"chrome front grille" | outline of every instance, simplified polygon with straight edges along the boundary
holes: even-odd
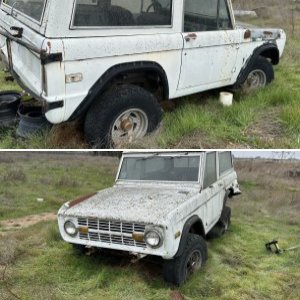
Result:
[[[114,244],[123,245],[142,248],[146,248],[146,242],[138,242],[133,239],[132,236],[133,233],[145,233],[145,225],[141,224],[120,222],[116,221],[109,221],[101,220],[94,218],[78,218],[78,223],[79,227],[88,227],[88,233],[79,232],[79,238],[83,240],[91,241],[95,241],[110,244]]]

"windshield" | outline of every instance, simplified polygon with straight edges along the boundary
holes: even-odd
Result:
[[[4,4],[13,8],[13,11],[20,12],[26,15],[39,22],[41,21],[43,13],[46,0],[3,0],[3,4]]]
[[[200,156],[176,156],[178,157],[170,156],[153,156],[151,157],[137,157],[133,158],[129,157],[124,157],[119,176],[119,179],[124,180],[158,181],[170,181],[193,182],[198,182],[199,166]]]

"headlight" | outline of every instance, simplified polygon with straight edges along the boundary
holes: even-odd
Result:
[[[77,234],[78,230],[73,222],[69,221],[66,221],[64,225],[65,232],[69,235],[73,237]]]
[[[161,235],[158,231],[154,230],[151,230],[145,233],[145,241],[147,244],[148,245],[153,248],[157,248],[161,246],[162,242],[162,238]]]

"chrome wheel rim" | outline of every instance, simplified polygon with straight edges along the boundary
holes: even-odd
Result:
[[[194,250],[189,256],[187,260],[186,267],[186,272],[185,277],[186,279],[198,270],[199,270],[202,264],[202,256],[200,251],[198,250]]]
[[[119,115],[113,125],[111,135],[113,146],[116,147],[132,142],[137,139],[143,137],[147,134],[149,121],[147,116],[144,111],[136,108],[132,108],[127,110]]]
[[[266,86],[267,82],[267,78],[265,73],[261,70],[257,69],[252,71],[251,71],[248,76],[247,79],[244,84],[244,87],[249,90],[255,90]]]

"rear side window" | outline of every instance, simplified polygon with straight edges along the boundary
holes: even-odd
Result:
[[[143,26],[162,26],[171,25],[172,21],[172,0],[92,0],[76,0],[75,13],[73,21],[73,26],[78,27],[112,27]]]
[[[3,4],[9,6],[14,9],[14,11],[20,12],[33,19],[40,22],[42,18],[43,13],[46,2],[46,0],[24,0],[20,1],[12,0],[3,0]]]
[[[232,169],[232,160],[231,153],[229,152],[223,152],[219,154],[219,174],[221,175],[225,173],[229,170]]]
[[[206,155],[206,159],[204,176],[203,187],[204,189],[208,187],[217,181],[216,161],[216,152],[211,152],[213,153],[207,153]]]

